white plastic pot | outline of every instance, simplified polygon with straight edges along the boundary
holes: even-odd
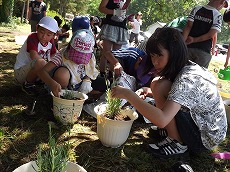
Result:
[[[51,92],[51,94],[53,97],[53,111],[54,117],[64,125],[70,124],[74,124],[77,120],[81,113],[83,105],[86,99],[88,99],[88,97],[86,94],[76,91],[74,91],[74,97],[79,98],[81,98],[81,100],[71,100],[55,97]],[[62,90],[60,94],[62,96],[65,91],[68,91],[66,90]]]
[[[27,163],[22,165],[13,171],[14,172],[37,172],[34,170],[38,170],[38,166],[37,166],[35,161],[31,161]],[[65,172],[87,172],[84,168],[77,164],[70,162],[68,162],[66,168],[62,171]]]
[[[133,123],[133,121],[137,119],[138,118],[138,114],[134,111],[131,109],[125,109],[120,112],[123,113],[124,113],[132,120],[126,121],[113,120],[108,118],[103,115],[105,112],[107,104],[102,104],[97,106],[96,106],[94,110],[97,115],[97,134],[99,138],[99,139],[104,146],[109,147],[116,148],[121,146],[127,139],[129,135],[131,127]]]
[[[225,101],[224,99],[224,103],[227,117],[228,122],[230,125],[230,99],[226,99]]]

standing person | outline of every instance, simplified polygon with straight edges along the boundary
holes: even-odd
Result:
[[[158,73],[159,78],[154,78],[151,84],[150,88],[144,87],[135,93],[128,89],[124,88],[118,86],[112,89],[112,97],[126,99],[130,104],[134,106],[137,111],[157,126],[166,130],[167,135],[163,140],[157,143],[148,145],[151,151],[155,156],[166,158],[178,155],[188,155],[189,152],[196,153],[203,151],[212,149],[221,143],[225,139],[228,126],[227,123],[225,108],[217,87],[217,82],[214,76],[206,69],[188,60],[188,51],[186,45],[180,32],[173,28],[166,27],[157,29],[149,39],[146,46],[149,64],[152,63]],[[155,102],[155,106],[151,105],[143,100],[147,96],[153,96]]]
[[[37,28],[37,32],[34,32],[30,34],[25,42],[21,48],[16,58],[16,62],[14,66],[14,74],[15,78],[18,82],[22,84],[22,88],[26,93],[30,95],[34,95],[35,89],[35,82],[37,81],[38,77],[38,73],[52,57],[53,56],[55,55],[56,51],[56,47],[54,42],[54,38],[55,34],[59,28],[57,23],[55,19],[52,18],[47,16],[47,17],[42,18],[38,24]]]
[[[129,43],[131,44],[133,41],[134,40],[135,45],[138,45],[139,40],[138,39],[139,34],[140,32],[140,28],[142,24],[142,19],[141,21],[142,15],[142,14],[143,13],[139,12],[135,15],[135,19],[131,22],[128,23],[130,24],[132,28],[130,36]]]
[[[188,21],[183,31],[183,35],[184,39],[186,42],[189,49],[189,59],[203,67],[208,68],[212,56],[210,54],[212,46],[212,38],[219,32],[221,32],[222,18],[222,16],[220,12],[219,12],[223,7],[226,8],[228,7],[228,0],[210,0],[208,4],[203,6],[198,6],[193,9],[188,17]]]
[[[38,23],[42,18],[46,16],[46,12],[47,8],[46,4],[42,1],[44,0],[34,0],[30,2],[29,7],[28,19],[30,23],[31,27],[31,32],[36,32],[36,27]]]
[[[127,44],[128,38],[128,31],[126,25],[126,10],[129,5],[131,0],[102,0],[99,6],[99,11],[105,14],[106,14],[106,18],[103,21],[103,23],[100,34],[100,39],[104,40],[103,41],[103,46],[102,55],[100,58],[100,72],[101,76],[105,76],[106,66],[107,62],[105,56],[104,58],[104,54],[108,51],[114,50],[116,49],[120,49],[122,45]]]

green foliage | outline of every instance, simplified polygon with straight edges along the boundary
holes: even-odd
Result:
[[[0,5],[0,22],[9,22],[12,16],[13,12],[14,0],[2,0],[2,5]]]
[[[62,20],[62,26],[65,22],[65,19],[57,12],[53,10],[48,10],[47,12],[47,16],[49,16],[53,18],[56,16],[59,16]]]
[[[37,156],[37,160],[36,162],[39,170],[36,172],[61,172],[66,167],[68,160],[68,155],[69,143],[67,144],[57,145],[57,144],[54,137],[53,137],[51,129],[51,127],[49,124],[49,137],[48,150],[43,150],[40,145]]]
[[[65,99],[71,100],[75,99],[75,95],[73,90],[65,90],[65,92],[64,92],[62,97]]]
[[[111,89],[107,89],[106,94],[106,100],[107,104],[106,111],[106,116],[111,119],[114,119],[115,117],[115,116],[119,115],[119,114],[121,110],[121,100],[117,98],[112,98],[111,95]]]

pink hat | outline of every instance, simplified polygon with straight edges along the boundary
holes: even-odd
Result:
[[[95,40],[93,35],[91,31],[87,29],[80,29],[82,30],[77,30],[72,37],[70,43],[69,55],[69,59],[77,64],[88,64],[91,58],[93,50],[95,44]]]

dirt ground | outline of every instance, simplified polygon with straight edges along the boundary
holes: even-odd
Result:
[[[15,29],[7,29],[0,26],[0,132],[5,131],[3,136],[0,139],[0,172],[11,172],[19,166],[25,163],[36,159],[36,152],[38,145],[47,143],[48,135],[48,128],[47,121],[52,118],[52,98],[48,95],[36,97],[31,97],[27,95],[21,90],[21,86],[14,81],[13,67],[15,62],[16,56],[21,46],[15,43],[15,36],[25,35],[29,34],[29,26]],[[55,135],[59,143],[69,140],[71,144],[70,160],[77,163],[82,166],[88,171],[96,172],[100,171],[115,172],[121,171],[150,172],[154,171],[165,172],[179,159],[170,159],[165,161],[160,159],[154,158],[146,148],[148,143],[154,142],[148,135],[149,126],[140,119],[134,122],[129,138],[125,144],[119,148],[115,149],[108,148],[102,145],[98,139],[96,132],[96,119],[89,115],[83,112],[79,120],[71,130],[71,135],[69,135],[65,128],[61,127],[55,130]],[[210,156],[211,151],[201,156],[193,157],[189,160],[195,171],[228,171],[230,164],[228,161],[217,161]],[[35,99],[38,101],[35,109],[36,115],[32,118],[25,115],[26,108],[30,108]],[[223,61],[214,59],[210,66],[210,70],[217,76],[213,69],[218,69],[223,65]],[[228,138],[218,149],[218,151],[229,151],[229,138],[229,133]],[[218,80],[220,89],[225,92],[230,92],[226,89],[230,84],[224,81]]]

